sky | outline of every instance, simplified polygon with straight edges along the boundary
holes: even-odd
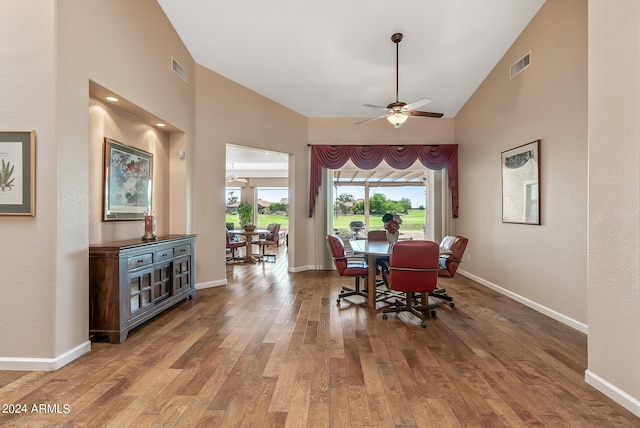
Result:
[[[417,186],[409,186],[405,187],[370,188],[370,197],[375,193],[383,193],[388,199],[398,201],[403,198],[407,198],[411,200],[412,204],[412,208],[417,208],[426,205],[425,200],[425,188]],[[257,198],[271,202],[278,202],[283,198],[288,198],[288,192],[286,188],[280,188],[276,189],[271,188],[267,189],[259,189]],[[338,194],[344,193],[351,194],[356,200],[364,197],[364,186],[340,186],[338,189]],[[239,190],[233,193],[239,196]]]

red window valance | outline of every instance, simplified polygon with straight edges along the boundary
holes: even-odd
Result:
[[[310,191],[309,210],[309,217],[312,217],[322,177],[322,168],[337,169],[343,166],[348,160],[352,160],[357,167],[366,170],[375,169],[383,160],[392,167],[398,169],[407,169],[418,160],[427,168],[438,170],[447,168],[452,198],[452,210],[454,219],[458,217],[458,183],[457,144],[448,144],[444,145],[311,145]]]

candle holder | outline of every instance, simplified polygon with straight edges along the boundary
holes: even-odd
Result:
[[[144,215],[144,234],[142,238],[143,241],[155,241],[158,239],[155,233],[156,221],[154,213],[148,213]]]

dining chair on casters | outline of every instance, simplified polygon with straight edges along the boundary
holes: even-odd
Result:
[[[386,234],[386,230],[371,230],[367,232],[367,239],[370,241],[386,241],[387,239]]]
[[[439,267],[440,269],[438,273],[439,277],[448,278],[453,278],[462,260],[464,252],[468,243],[468,238],[461,236],[445,236],[440,244],[441,251],[449,252],[449,254],[441,255],[439,261]],[[452,297],[447,294],[445,288],[437,288],[429,294],[431,296],[447,302],[451,308],[456,307]]]
[[[436,242],[422,240],[396,241],[390,249],[388,262],[383,262],[382,274],[390,289],[404,294],[404,301],[398,299],[394,304],[382,309],[383,314],[382,318],[387,320],[387,313],[409,312],[420,319],[422,328],[426,328],[426,311],[432,316],[436,316],[435,305],[429,304],[426,295],[436,289],[438,280],[439,262],[439,246]],[[425,296],[422,303],[416,303],[415,298],[416,292]]]
[[[263,260],[271,259],[275,262],[276,258],[276,254],[272,253],[265,253],[265,247],[271,245],[278,246],[279,242],[280,224],[272,223],[267,226],[267,230],[270,231],[265,236],[260,238],[258,242],[261,249],[261,256]]]
[[[361,296],[367,299],[368,295],[366,291],[360,289],[360,279],[368,277],[368,265],[366,260],[362,257],[351,255],[347,256],[345,252],[344,243],[340,236],[336,235],[327,235],[327,243],[332,255],[337,271],[340,276],[351,277],[355,278],[355,288],[351,288],[343,286],[337,298],[337,305],[340,305],[341,299],[345,297],[354,296]]]
[[[226,262],[238,260],[238,257],[236,256],[236,252],[239,248],[247,246],[247,242],[243,240],[235,241],[232,239],[228,229],[225,228],[226,232],[226,249],[230,249],[231,257],[227,258]]]

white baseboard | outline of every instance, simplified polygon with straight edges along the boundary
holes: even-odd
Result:
[[[293,267],[289,266],[288,271],[292,273],[294,273],[312,270],[324,270],[324,267],[320,265],[306,265],[308,266]]]
[[[91,350],[91,341],[87,341],[81,344],[59,356],[54,358],[37,358],[15,357],[0,357],[0,370],[25,371],[51,371],[59,369],[72,361],[83,355]]]
[[[636,416],[640,417],[640,401],[631,396],[587,369],[585,372],[585,381],[590,385],[631,412]]]
[[[222,279],[222,280],[211,281],[203,283],[199,283],[195,285],[195,289],[197,290],[216,287],[220,286],[227,285],[227,281],[226,279]]]
[[[512,292],[486,280],[461,269],[456,272],[508,297],[523,304],[560,322],[585,334],[588,334],[588,326],[585,324],[564,315],[558,312],[537,303],[529,299]]]

